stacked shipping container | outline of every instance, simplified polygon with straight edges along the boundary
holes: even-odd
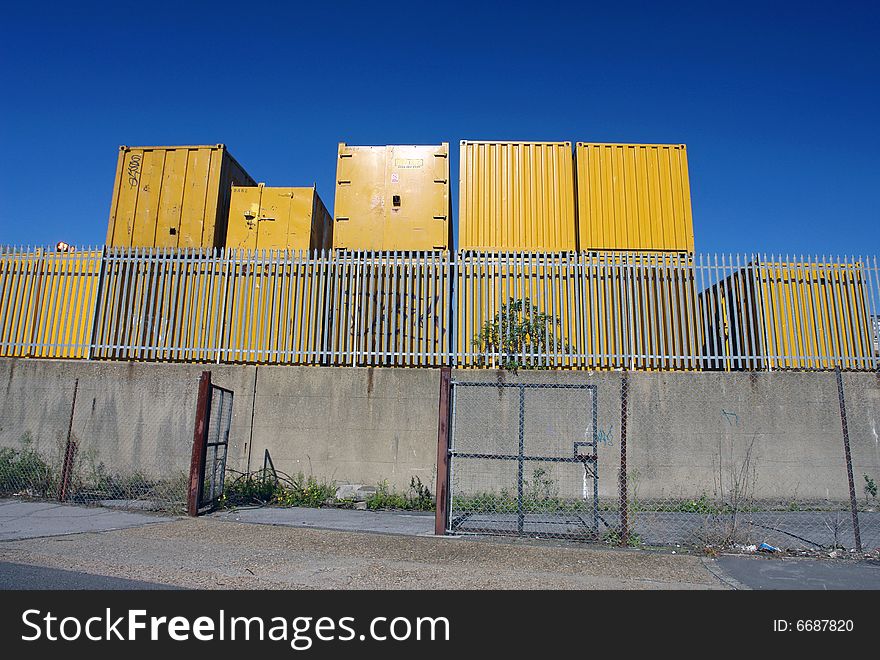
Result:
[[[874,354],[873,331],[863,268],[860,263],[799,263],[760,259],[732,270],[731,274],[701,292],[700,301],[703,315],[708,319],[704,348],[708,368],[722,370],[763,369],[828,369],[837,365],[850,369],[862,369],[871,364]]]
[[[351,146],[340,142],[338,150],[333,248],[352,250],[411,251],[448,250],[452,245],[452,238],[449,187],[449,154],[448,143],[426,146],[417,145]]]
[[[314,188],[270,187],[260,184],[256,187],[233,187],[232,191],[225,247],[240,249],[291,250],[321,250],[332,248],[333,220]]]
[[[171,248],[222,247],[225,240],[231,190],[232,186],[255,186],[255,182],[222,145],[209,146],[143,147],[120,147],[108,226],[107,245],[113,247],[167,247]]]
[[[475,251],[531,251],[564,252],[576,250],[574,181],[572,171],[571,142],[496,142],[463,140],[461,144],[459,201],[459,249]]]
[[[686,149],[684,145],[605,144],[580,142],[576,144],[578,243],[580,251],[645,251],[694,253],[694,237]]]

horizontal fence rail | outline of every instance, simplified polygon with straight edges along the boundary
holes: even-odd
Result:
[[[876,257],[824,257],[653,253],[319,252],[216,250],[119,249],[104,247],[65,252],[20,248],[0,248],[0,356],[119,360],[320,365],[417,366],[666,370],[750,370],[811,369],[878,370],[880,282]]]

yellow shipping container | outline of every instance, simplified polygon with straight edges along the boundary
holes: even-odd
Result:
[[[267,187],[262,183],[255,187],[233,187],[225,247],[237,249],[286,250],[319,250],[332,248],[332,218],[314,188],[298,187]]]
[[[0,357],[86,358],[88,354],[101,262],[101,251],[59,252],[38,250],[34,252],[15,252],[0,255]]]
[[[223,248],[225,240],[231,190],[232,186],[256,186],[255,182],[221,144],[210,146],[120,147],[107,235],[107,245],[113,247]]]
[[[479,335],[493,325],[507,328],[510,314],[523,315],[523,302],[528,299],[532,318],[538,313],[548,315],[545,333],[531,340],[532,349],[522,344],[522,364],[592,369],[698,370],[702,332],[696,321],[697,300],[693,264],[689,257],[648,253],[623,256],[612,254],[463,253],[460,257],[458,286],[457,351],[468,354],[465,366],[498,366],[499,358]]]
[[[607,144],[578,142],[576,147],[578,237],[580,251],[626,250],[672,251],[694,253],[694,236],[686,149],[686,145]]]
[[[574,251],[576,247],[575,205],[571,142],[503,142],[462,140],[461,145],[459,201],[459,250],[515,251]]]
[[[860,264],[829,264],[756,261],[735,272],[700,294],[701,308],[708,327],[704,349],[706,368],[725,370],[828,368],[865,369],[873,366],[873,344],[865,284]]]
[[[162,250],[134,256],[124,251],[109,251],[104,276],[102,302],[97,314],[95,358],[101,359],[149,360],[194,362],[213,361],[276,364],[317,364],[321,348],[324,319],[322,309],[326,275],[326,258],[310,256],[307,252],[282,251],[228,250],[219,260],[207,250]]]
[[[447,250],[451,245],[451,219],[449,195],[449,153],[448,142],[440,145],[350,146],[340,142],[338,151],[333,248],[353,250],[413,251]]]

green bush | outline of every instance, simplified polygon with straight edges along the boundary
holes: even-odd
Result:
[[[329,501],[335,502],[336,486],[327,482],[319,482],[313,475],[306,478],[300,472],[294,479],[290,486],[280,488],[275,494],[273,503],[286,506],[321,507]]]
[[[602,541],[611,545],[616,546],[622,545],[620,533],[616,530],[608,530],[602,537]],[[630,531],[627,536],[627,541],[626,545],[629,547],[642,547],[643,542],[639,534]]]
[[[53,497],[57,495],[59,482],[58,476],[52,468],[31,446],[32,440],[26,435],[21,442],[22,446],[20,450],[9,448],[0,448],[0,494],[6,495],[17,494],[25,494],[36,497]]]
[[[394,488],[389,487],[386,479],[377,485],[377,491],[367,499],[366,504],[368,509],[372,510],[387,509],[418,510],[422,511],[434,509],[434,500],[429,490],[418,477],[412,477],[407,494],[397,493]]]
[[[331,482],[319,481],[313,476],[305,477],[301,472],[294,477],[275,474],[270,475],[260,471],[255,473],[243,474],[226,481],[223,494],[219,502],[220,506],[229,507],[251,505],[267,505],[319,507],[336,500],[335,496],[336,488]]]
[[[237,475],[233,478],[227,478],[219,506],[226,507],[257,505],[268,505],[314,507],[330,506],[349,508],[354,505],[354,500],[337,498],[335,483],[319,480],[313,476],[305,477],[301,472],[292,478],[280,472],[269,474],[259,471],[255,473]],[[384,481],[377,485],[377,491],[366,500],[367,509],[434,510],[434,501],[430,491],[417,477],[412,477],[407,493],[398,493]]]
[[[500,368],[515,372],[520,369],[547,369],[546,360],[539,360],[540,364],[536,364],[534,357],[556,352],[564,353],[572,348],[560,338],[561,322],[558,318],[542,311],[529,298],[519,299],[510,297],[507,303],[502,305],[494,317],[486,321],[472,341],[474,347],[478,354],[478,363],[485,366],[493,357]]]

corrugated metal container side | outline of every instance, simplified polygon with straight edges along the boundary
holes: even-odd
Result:
[[[769,369],[827,369],[839,366],[845,369],[870,369],[874,359],[867,292],[860,264],[830,264],[754,261],[733,273],[700,294],[702,312],[709,321],[704,352],[707,368],[718,370]]]
[[[333,248],[353,250],[416,251],[448,250],[451,246],[451,219],[449,189],[449,144],[428,145],[351,146],[340,142],[338,151]]]
[[[320,250],[332,246],[332,219],[314,187],[266,187],[263,183],[255,187],[233,187],[230,205],[225,246],[236,249],[297,250]]]
[[[578,142],[576,146],[578,247],[581,251],[604,250],[637,250],[694,252],[694,236],[686,146],[682,144],[668,145],[588,143]]]
[[[686,255],[646,254],[504,253],[466,252],[459,255],[457,295],[457,351],[463,356],[463,366],[497,366],[497,361],[479,340],[480,332],[490,323],[507,326],[510,303],[528,300],[535,312],[548,315],[547,334],[535,341],[535,357],[524,348],[522,363],[539,366],[597,369],[698,370],[702,335],[696,316],[697,299],[692,258]]]
[[[312,231],[315,238],[312,250],[331,250],[333,247],[333,238],[334,224],[332,216],[319,196],[316,191],[313,198],[312,223]]]
[[[221,144],[208,146],[120,147],[108,226],[107,245],[113,247],[170,247],[175,248],[222,247],[225,240],[232,186],[256,186],[255,182]]]
[[[0,254],[0,357],[86,358],[91,337],[101,263],[101,252],[93,250],[74,252],[37,251]]]
[[[571,142],[506,142],[462,140],[461,144],[459,202],[459,232],[458,249],[465,250],[511,251],[574,251],[577,247],[575,216],[575,202]]]

